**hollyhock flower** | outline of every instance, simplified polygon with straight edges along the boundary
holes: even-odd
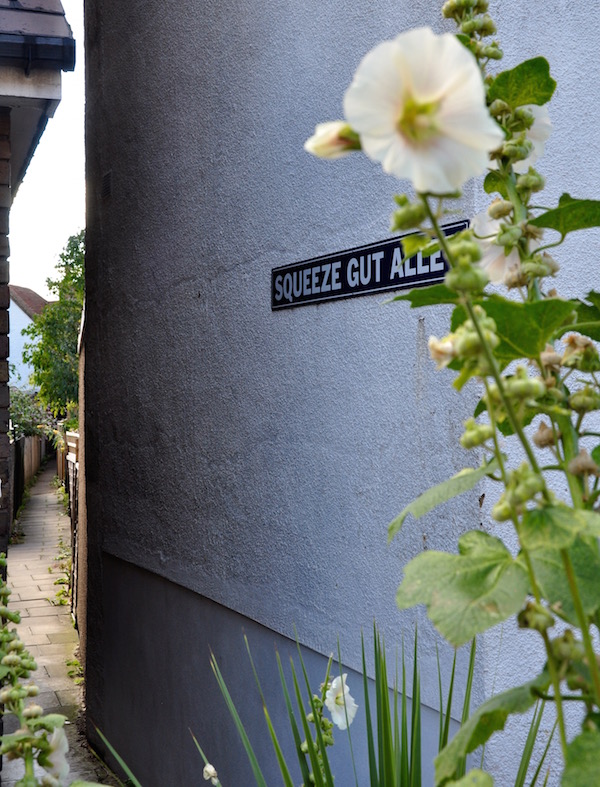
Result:
[[[513,247],[507,256],[506,247],[498,245],[495,240],[500,230],[500,221],[490,218],[487,213],[480,213],[471,220],[471,227],[482,251],[482,257],[478,264],[486,271],[492,283],[500,283],[504,281],[509,273],[519,268],[520,264],[520,257],[517,249]]]
[[[481,73],[473,55],[451,34],[436,35],[428,28],[418,28],[401,34],[394,40],[382,42],[367,54],[359,65],[352,83],[345,94],[344,109],[346,120],[359,135],[363,150],[371,158],[380,162],[386,172],[410,180],[418,192],[448,193],[458,189],[471,177],[481,174],[488,165],[488,154],[502,144],[505,135],[487,111]]]
[[[331,714],[333,723],[340,729],[343,730],[354,720],[358,707],[354,700],[350,694],[346,682],[347,674],[345,673],[340,677],[335,677],[325,695],[325,705]]]
[[[304,143],[304,150],[318,157],[329,159],[337,159],[361,148],[357,135],[345,121],[331,121],[316,125],[314,134]]]
[[[69,766],[66,757],[69,747],[67,738],[63,727],[57,727],[53,731],[49,741],[49,749],[44,753],[43,762],[43,768],[61,784],[66,780],[69,772]]]
[[[513,164],[513,170],[518,174],[524,174],[528,172],[529,167],[543,155],[545,143],[551,132],[552,125],[550,121],[548,110],[546,106],[530,105],[522,107],[527,110],[533,115],[534,119],[533,124],[526,134],[527,138],[532,142],[533,148],[528,157],[524,160],[518,161]]]
[[[456,349],[454,344],[455,334],[450,334],[441,340],[431,335],[428,341],[428,346],[431,358],[436,362],[438,370],[446,367],[450,362],[456,358]]]

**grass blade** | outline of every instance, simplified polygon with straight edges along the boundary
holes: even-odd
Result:
[[[268,787],[259,765],[256,756],[237,710],[225,683],[214,654],[211,651],[211,667],[216,678],[223,697],[233,719],[241,739],[252,769],[258,787]]]
[[[306,760],[306,756],[302,750],[302,740],[294,714],[290,697],[279,654],[276,654],[279,672],[284,698],[296,749],[297,756],[304,784],[310,784],[310,772]]]
[[[415,627],[414,654],[413,677],[413,683],[411,713],[412,719],[411,727],[410,784],[414,787],[420,787],[422,776],[421,749],[421,714],[420,691],[420,677],[418,667],[418,637],[417,630]]]
[[[96,731],[101,739],[120,766],[130,781],[133,787],[143,787],[115,749],[104,735],[101,730],[96,727]]]
[[[367,674],[365,652],[364,637],[361,633],[362,662],[363,682],[367,737],[367,742],[369,765],[370,783],[371,787],[380,787],[375,750],[369,696],[369,686]],[[375,624],[374,626],[374,637],[376,632]]]

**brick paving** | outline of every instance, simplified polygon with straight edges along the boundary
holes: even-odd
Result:
[[[61,605],[57,593],[65,586],[55,581],[64,577],[60,556],[64,549],[71,550],[70,519],[64,514],[52,481],[56,470],[51,462],[38,477],[20,520],[23,533],[23,542],[9,546],[8,559],[8,584],[12,591],[9,607],[21,613],[21,622],[17,627],[20,637],[38,665],[38,670],[31,676],[41,691],[35,701],[48,713],[62,713],[69,720],[65,727],[70,747],[69,757],[70,767],[69,782],[76,779],[113,785],[119,784],[90,750],[77,722],[80,717],[82,705],[82,690],[68,674],[67,661],[74,660],[78,643],[78,635],[73,625],[69,604]],[[1,787],[13,787],[24,773],[21,761],[11,762],[5,759],[2,766]],[[5,723],[6,733],[15,729],[15,719],[7,716]]]

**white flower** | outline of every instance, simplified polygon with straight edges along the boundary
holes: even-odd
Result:
[[[482,250],[482,257],[478,264],[486,271],[492,283],[502,283],[510,272],[519,268],[520,264],[519,251],[513,247],[507,256],[505,252],[505,247],[494,243],[500,229],[500,221],[492,219],[485,213],[480,213],[471,220],[471,227]]]
[[[213,765],[207,762],[203,770],[203,776],[206,781],[210,780],[212,785],[218,785],[218,779],[217,772]]]
[[[354,720],[358,707],[354,700],[350,694],[346,681],[347,675],[345,672],[340,678],[339,676],[334,679],[326,693],[325,700],[325,705],[331,714],[333,723],[340,729],[343,730]]]
[[[504,142],[504,133],[488,113],[481,73],[473,55],[451,34],[436,35],[428,28],[419,28],[401,34],[395,40],[382,42],[363,58],[345,95],[344,104],[345,116],[352,128],[359,134],[363,149],[369,157],[381,162],[385,172],[411,180],[417,192],[443,193],[455,191],[469,178],[483,173],[488,165],[488,154]]]
[[[61,726],[53,730],[52,735],[49,741],[49,749],[43,758],[44,768],[49,774],[57,779],[62,784],[67,778],[69,771],[69,765],[66,759],[66,755],[69,747],[67,738],[64,730]]]
[[[550,135],[552,126],[549,116],[548,110],[546,106],[530,105],[526,105],[522,108],[527,110],[533,115],[534,120],[533,124],[526,134],[527,138],[533,143],[533,149],[526,159],[513,163],[513,170],[518,174],[522,174],[527,173],[529,167],[543,155],[545,142]]]
[[[359,149],[360,145],[356,135],[345,121],[331,121],[316,125],[314,134],[304,143],[304,150],[318,157],[329,159],[337,159]]]
[[[456,350],[454,344],[454,334],[450,334],[441,340],[434,336],[430,336],[428,342],[428,346],[431,358],[436,362],[438,371],[447,366],[450,362],[456,358]]]

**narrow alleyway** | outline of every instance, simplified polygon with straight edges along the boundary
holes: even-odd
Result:
[[[64,585],[56,582],[66,576],[60,565],[70,547],[70,521],[63,511],[52,482],[55,472],[55,463],[50,462],[40,474],[21,517],[22,542],[10,546],[8,556],[8,583],[12,591],[10,607],[21,612],[21,622],[17,628],[21,638],[38,665],[38,671],[31,676],[41,691],[36,701],[48,712],[60,713],[68,717],[66,730],[69,741],[70,781],[78,779],[112,785],[119,785],[89,749],[77,723],[81,709],[82,689],[68,673],[77,667],[66,663],[74,660],[79,637],[73,626],[70,611],[70,603],[60,604]],[[10,762],[4,759],[1,775],[1,787],[13,787],[23,773],[22,761]],[[5,721],[6,732],[14,730],[14,718],[7,717]]]

